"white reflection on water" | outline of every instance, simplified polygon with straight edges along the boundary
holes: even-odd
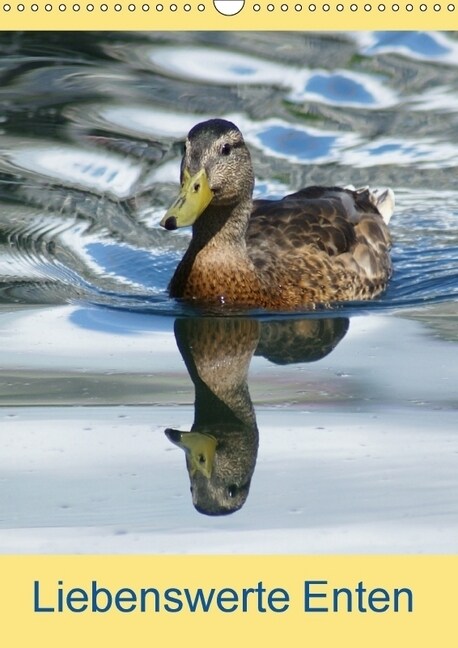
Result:
[[[384,108],[395,105],[399,102],[399,97],[386,83],[382,83],[372,76],[343,70],[338,70],[331,72],[318,70],[311,73],[302,73],[302,80],[300,74],[295,76],[294,83],[294,88],[288,98],[294,102],[313,101],[336,106],[347,106],[358,107],[367,109]]]
[[[398,102],[397,94],[384,82],[372,75],[340,69],[331,72],[324,70],[310,70],[306,66],[284,65],[248,55],[211,48],[186,47],[180,48],[163,46],[153,48],[149,51],[143,51],[143,56],[153,64],[154,68],[166,74],[196,81],[221,85],[261,85],[266,84],[289,89],[288,99],[293,102],[316,101],[327,104],[360,107],[371,109],[391,106]]]
[[[0,414],[2,437],[0,507],[0,551],[157,552],[197,551],[312,552],[390,552],[453,551],[457,528],[457,487],[456,382],[458,377],[457,346],[436,338],[422,323],[378,315],[353,318],[348,335],[324,362],[277,367],[258,357],[253,359],[249,382],[261,437],[260,450],[250,495],[244,508],[231,518],[215,519],[196,515],[191,504],[183,454],[164,437],[165,426],[186,429],[193,417],[194,390],[176,350],[171,320],[130,313],[70,306],[4,313],[0,321],[2,335],[15,331],[4,354],[4,369],[15,377],[7,392],[14,398],[25,381],[40,407],[16,407],[6,402]],[[128,379],[137,381],[137,389],[127,392]],[[142,386],[143,404],[133,406]],[[47,388],[40,396],[39,383],[45,379]],[[78,384],[85,387],[77,395],[71,387]]]
[[[292,75],[292,71],[289,67],[259,58],[230,51],[220,49],[188,46],[184,47],[168,46],[163,46],[142,50],[143,58],[159,71],[171,75],[203,82],[232,85],[237,83],[252,84],[270,84],[282,86],[288,85]]]
[[[78,187],[103,193],[107,192],[119,198],[126,197],[132,193],[142,171],[141,165],[132,160],[107,151],[90,149],[66,144],[52,144],[48,141],[30,140],[19,137],[15,138],[9,137],[2,140],[2,151],[0,155],[0,168],[5,171],[22,173],[24,172],[62,184]]]
[[[409,106],[410,110],[419,111],[433,111],[436,113],[456,113],[458,110],[458,92],[447,86],[427,90],[420,95],[409,97]]]
[[[346,165],[363,168],[378,165],[408,165],[420,168],[433,168],[448,167],[458,164],[458,147],[451,144],[443,144],[433,140],[423,140],[419,138],[415,140],[388,138],[380,138],[372,142],[357,147],[351,151],[343,151],[340,157],[340,162]]]
[[[338,153],[343,149],[353,146],[359,141],[358,137],[350,133],[344,133],[328,130],[324,131],[296,124],[290,124],[281,120],[272,119],[254,124],[245,123],[243,129],[247,140],[252,142],[269,155],[286,159],[293,163],[322,163],[336,159]]]
[[[83,106],[72,106],[65,111],[68,118],[80,125],[109,129],[113,132],[138,136],[152,135],[162,139],[183,137],[192,127],[196,122],[196,116],[192,114],[170,110],[162,110],[157,107],[146,104],[138,104],[115,102],[117,103],[94,103]],[[210,118],[214,115],[207,115],[201,114],[198,119],[203,120]]]
[[[391,53],[404,56],[408,58],[425,61],[434,61],[454,65],[458,65],[458,43],[454,42],[446,33],[436,32],[426,32],[407,31],[403,32],[355,32],[350,34],[359,45],[361,52],[366,55],[373,55],[383,53]]]

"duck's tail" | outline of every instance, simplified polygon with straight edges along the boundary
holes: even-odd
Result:
[[[364,187],[360,187],[357,189],[352,185],[348,185],[343,189],[348,189],[357,193],[367,193],[372,204],[377,208],[386,224],[388,225],[393,214],[395,202],[394,197],[394,191],[391,189],[372,189],[368,186]]]
[[[377,209],[381,215],[385,223],[388,224],[394,211],[395,203],[395,197],[394,192],[389,188],[383,189],[377,188],[372,190],[369,186],[361,187],[357,189],[352,185],[348,185],[343,188],[360,193],[367,192],[370,201]]]
[[[394,211],[395,203],[395,197],[394,192],[389,188],[384,189],[377,189],[369,190],[371,200],[381,214],[383,219],[386,224],[388,224]]]

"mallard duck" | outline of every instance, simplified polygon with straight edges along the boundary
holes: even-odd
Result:
[[[170,296],[200,302],[283,310],[349,300],[372,299],[384,290],[391,274],[390,237],[387,225],[394,208],[394,195],[392,191],[314,186],[302,189],[279,200],[253,200],[254,175],[250,154],[240,131],[234,123],[222,119],[212,119],[195,125],[187,136],[181,167],[181,192],[159,224],[169,230],[192,225],[192,239],[172,278],[169,288]]]

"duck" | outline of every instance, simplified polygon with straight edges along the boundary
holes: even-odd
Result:
[[[327,356],[341,342],[349,327],[349,319],[344,317],[287,317],[275,315],[263,320],[255,317],[214,317],[206,315],[199,317],[178,317],[174,324],[175,340],[195,389],[194,421],[190,430],[166,428],[164,432],[168,440],[184,452],[194,508],[200,513],[211,516],[229,515],[241,509],[247,501],[258,455],[259,435],[255,408],[250,395],[248,380],[249,370],[253,355],[262,356],[270,362],[280,365],[315,362]]]
[[[255,318],[209,317],[176,318],[174,326],[175,339],[195,388],[194,421],[191,430],[166,429],[165,434],[168,440],[183,450],[185,454],[193,505],[199,513],[212,516],[232,514],[240,509],[247,500],[257,459],[259,436],[255,412],[247,384],[249,365],[260,338],[261,322]]]
[[[254,173],[250,153],[239,128],[231,122],[220,117],[197,123],[189,132],[185,140],[180,173],[181,188],[179,194],[161,220],[160,225],[167,230],[192,226],[192,235],[188,248],[176,269],[169,285],[170,297],[193,302],[272,310],[293,310],[356,300],[368,300],[382,294],[393,272],[390,255],[391,239],[388,224],[394,209],[394,192],[390,189],[378,189],[330,186],[312,186],[301,189],[278,200],[253,199]]]

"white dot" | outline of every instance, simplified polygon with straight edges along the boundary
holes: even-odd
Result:
[[[455,6],[453,4],[449,4],[447,7],[448,11],[453,12],[455,10]]]
[[[106,12],[108,9],[108,5],[104,4],[103,3],[100,7],[100,9],[102,12]]]
[[[213,0],[214,7],[220,14],[228,16],[232,16],[238,14],[243,8],[246,0]]]
[[[156,4],[156,10],[159,12],[163,11],[163,6],[162,4],[158,4],[157,6]]]
[[[65,12],[66,10],[66,6],[65,4],[61,4],[59,5],[59,9],[61,12]]]
[[[128,6],[128,10],[132,12],[134,12],[136,9],[136,5],[132,4],[129,4]]]
[[[393,4],[392,6],[392,10],[395,12],[397,12],[399,9],[399,5],[397,4]]]
[[[184,10],[187,12],[191,11],[191,5],[187,4],[184,5]]]
[[[90,4],[89,3],[86,7],[87,11],[92,12],[94,9],[94,5]]]
[[[34,4],[32,5],[31,6],[31,10],[34,12],[38,11],[39,8],[38,5]]]
[[[80,9],[80,5],[76,4],[74,4],[72,8],[74,10],[72,11],[78,12]]]
[[[386,8],[384,4],[379,4],[378,6],[378,10],[382,12],[385,11],[385,7]]]
[[[337,11],[342,12],[344,10],[344,6],[342,4],[338,4],[336,7]]]
[[[267,4],[267,10],[270,12],[274,11],[275,7],[273,4],[269,4],[268,6]]]
[[[312,4],[310,4],[308,8],[309,8],[309,11],[314,12],[316,9],[316,5]]]
[[[47,4],[45,5],[45,9],[47,12],[51,12],[52,10],[53,9],[51,4]],[[20,5],[20,6],[24,6],[22,5]],[[18,10],[19,8],[19,7],[18,5]]]
[[[176,4],[171,4],[170,6],[170,10],[173,12],[177,11],[177,7],[178,8]]]
[[[364,4],[364,9],[366,12],[370,12],[372,10],[372,6],[370,4],[366,4],[365,6]]]
[[[286,4],[282,4],[281,6],[281,10],[285,12],[288,11],[288,5]]]
[[[352,4],[351,6],[350,4],[350,10],[354,12],[358,10],[358,6],[356,4]]]
[[[198,10],[202,12],[205,11],[205,5],[201,4],[198,5]]]
[[[330,5],[328,4],[324,4],[322,7],[322,8],[324,12],[328,12],[330,9]]]
[[[253,9],[255,12],[259,12],[261,8],[259,4],[255,4],[253,7]]]
[[[144,4],[142,5],[142,9],[144,12],[148,12],[150,10],[150,6],[148,4]]]
[[[295,7],[295,11],[300,12],[302,11],[302,5],[300,4],[296,4]]]
[[[411,12],[413,9],[413,5],[411,4],[407,4],[406,6],[406,10],[409,12]]]

